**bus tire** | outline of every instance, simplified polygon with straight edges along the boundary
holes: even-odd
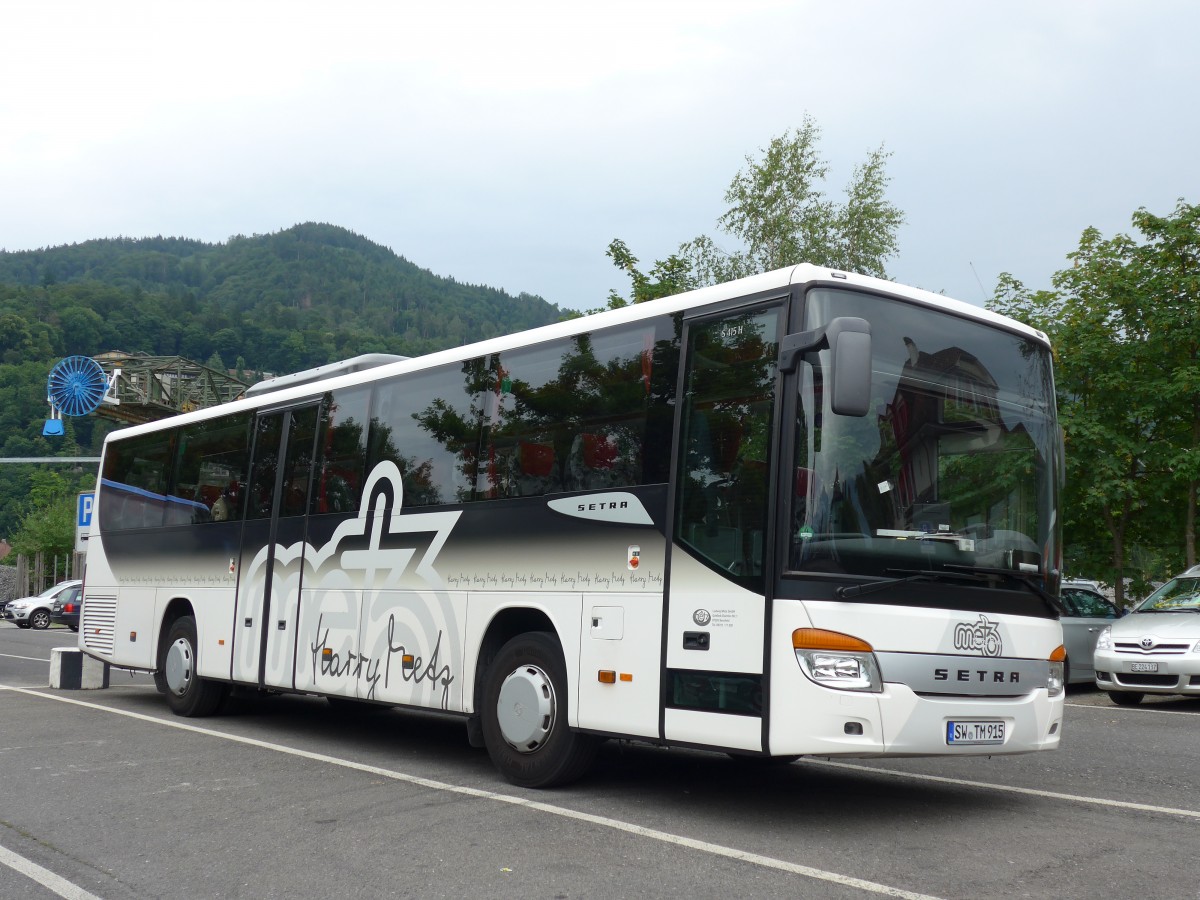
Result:
[[[195,619],[191,616],[182,616],[173,623],[168,633],[162,671],[167,687],[166,696],[169,707],[177,715],[188,717],[202,717],[214,713],[228,692],[228,685],[199,677],[196,672],[197,654],[197,635]]]
[[[486,673],[481,712],[483,739],[493,764],[508,781],[521,787],[542,788],[566,784],[582,776],[594,759],[599,740],[568,728],[567,685],[566,669],[559,643],[554,635],[544,632],[530,632],[513,637],[497,653]]]

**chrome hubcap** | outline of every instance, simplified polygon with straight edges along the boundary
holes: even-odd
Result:
[[[525,665],[512,672],[502,683],[497,704],[498,722],[501,734],[506,742],[518,752],[531,753],[539,749],[549,736],[553,728],[556,712],[556,701],[552,682],[544,671],[533,665]]]
[[[194,654],[190,644],[185,638],[179,638],[169,647],[166,658],[165,676],[169,690],[180,696],[186,693],[194,674]]]

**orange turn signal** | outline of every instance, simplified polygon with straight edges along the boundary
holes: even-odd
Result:
[[[864,652],[872,652],[873,648],[870,644],[856,637],[836,632],[812,628],[801,628],[792,632],[793,649],[814,650]]]
[[[1060,645],[1049,655],[1049,661],[1054,662],[1063,662],[1066,658],[1066,651],[1064,645]]]
[[[616,684],[616,672],[612,670],[600,670],[598,673],[598,682],[605,684]]]

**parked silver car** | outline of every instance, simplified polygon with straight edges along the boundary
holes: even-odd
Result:
[[[1094,654],[1098,636],[1121,616],[1115,604],[1101,594],[1095,582],[1077,581],[1064,581],[1060,588],[1060,598],[1067,611],[1060,617],[1067,654],[1065,665],[1065,682],[1070,683],[1091,683],[1095,680]]]
[[[75,579],[59,583],[36,596],[17,599],[9,602],[4,608],[3,618],[22,628],[31,628],[37,630],[43,630],[51,626],[51,608],[60,594],[80,587],[83,581]]]
[[[1095,653],[1096,685],[1109,693],[1110,698],[1119,705],[1137,705],[1147,693],[1200,695],[1200,565],[1172,579],[1136,606],[1130,614],[1114,623],[1100,634]]]

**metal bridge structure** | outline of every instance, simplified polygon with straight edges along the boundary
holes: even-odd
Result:
[[[117,351],[110,351],[95,355],[95,360],[110,378],[109,389],[104,401],[95,411],[95,415],[130,425],[159,420],[180,413],[208,407],[240,398],[250,385],[223,372],[178,356],[155,356]]]

